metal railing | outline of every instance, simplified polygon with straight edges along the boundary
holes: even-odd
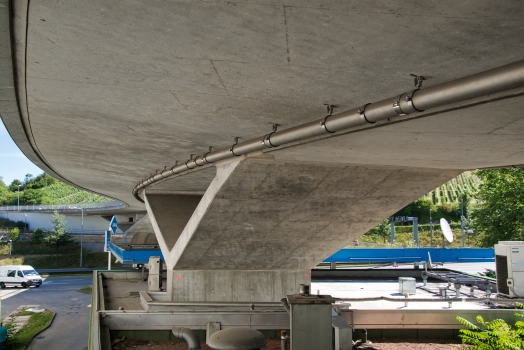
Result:
[[[111,200],[113,201],[99,202],[82,203],[72,204],[57,204],[51,205],[39,204],[23,205],[17,206],[19,205],[0,206],[0,211],[25,211],[23,212],[32,211],[36,212],[45,211],[73,211],[82,209],[86,210],[105,209],[119,209],[127,207],[121,202],[116,200]]]

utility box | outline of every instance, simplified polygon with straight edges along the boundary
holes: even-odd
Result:
[[[524,241],[502,241],[494,246],[496,267],[497,283],[498,294],[501,294],[511,298],[520,298],[524,297]]]
[[[152,256],[149,258],[148,267],[149,272],[148,275],[148,291],[161,291],[162,271],[162,264],[161,260],[159,256]]]
[[[399,293],[404,294],[416,294],[416,279],[411,277],[399,277]]]
[[[290,307],[291,350],[309,350],[332,349],[333,341],[332,314],[332,305],[335,301],[331,296],[327,295],[288,295],[287,297]]]

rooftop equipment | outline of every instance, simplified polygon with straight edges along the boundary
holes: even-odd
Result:
[[[524,297],[524,241],[502,241],[495,245],[495,256],[498,294],[513,298],[519,298]]]

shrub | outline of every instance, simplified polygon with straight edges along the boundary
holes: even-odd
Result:
[[[10,240],[15,241],[17,241],[19,237],[20,233],[20,230],[17,226],[9,231],[9,236]]]
[[[506,350],[518,350],[524,348],[524,322],[518,320],[513,327],[509,326],[503,319],[497,319],[487,323],[480,315],[475,318],[480,327],[461,317],[457,316],[457,321],[469,328],[467,329],[461,329],[459,337],[461,338],[463,343],[473,345],[472,349],[479,350],[489,349]],[[524,305],[517,302],[516,304],[520,309],[524,309]],[[516,317],[524,318],[524,315],[515,312]]]
[[[43,230],[39,229],[35,229],[31,237],[31,241],[34,243],[41,243],[43,239],[44,235],[44,234]]]

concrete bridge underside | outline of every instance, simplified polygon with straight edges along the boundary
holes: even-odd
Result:
[[[279,131],[326,116],[326,104],[334,105],[337,113],[413,90],[412,74],[426,76],[422,89],[524,59],[523,2],[516,0],[458,3],[454,1],[364,1],[169,1],[0,1],[0,115],[11,136],[29,159],[46,171],[70,183],[123,201],[130,211],[146,209],[169,268],[169,298],[184,300],[274,300],[297,291],[298,284],[309,279],[309,269],[392,213],[465,170],[524,165],[524,90],[522,86],[407,115],[402,115],[210,164],[149,185],[138,194],[145,204],[133,196],[135,185],[151,174],[187,161],[190,154],[205,154],[210,146],[229,147],[237,135],[247,140],[271,133],[271,123],[280,124]]]

